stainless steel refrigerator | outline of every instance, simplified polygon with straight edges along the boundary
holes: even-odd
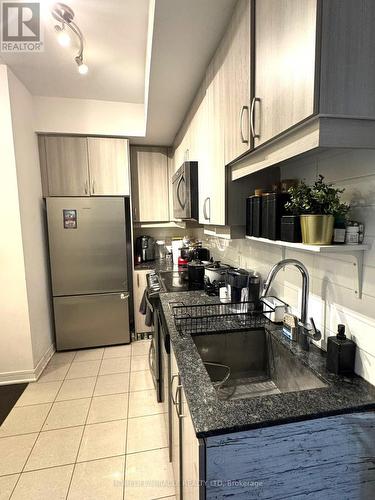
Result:
[[[124,197],[53,197],[46,200],[55,327],[57,350],[73,349],[126,343],[130,342],[128,273],[127,256],[127,235]]]

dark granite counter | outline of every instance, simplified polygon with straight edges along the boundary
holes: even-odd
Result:
[[[272,326],[268,328],[275,339],[289,348],[303,364],[307,366],[321,379],[326,383],[327,387],[303,391],[282,393],[239,400],[225,401],[219,399],[193,341],[191,335],[180,333],[176,330],[169,302],[182,302],[186,305],[218,302],[218,297],[209,297],[202,291],[197,292],[171,293],[161,294],[162,309],[171,338],[172,344],[195,429],[198,437],[204,437],[243,430],[346,413],[375,409],[375,388],[360,377],[346,378],[330,374],[325,367],[325,354],[319,348],[313,348],[308,352],[303,351],[299,346],[285,338],[278,327]]]
[[[156,259],[157,260],[141,263],[142,264],[137,264],[133,267],[135,271],[149,270],[150,272],[155,270],[155,271],[159,272],[160,271],[172,271],[173,269],[173,264],[171,265],[166,263],[166,260],[162,260]]]

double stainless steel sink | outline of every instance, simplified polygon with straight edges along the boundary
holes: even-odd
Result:
[[[273,394],[308,390],[326,387],[328,386],[307,367],[285,346],[280,342],[265,328],[246,331],[232,331],[228,333],[198,334],[192,336],[194,342],[220,400],[232,400],[263,396]]]

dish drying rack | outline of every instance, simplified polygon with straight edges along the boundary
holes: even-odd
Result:
[[[261,328],[271,323],[268,317],[275,310],[260,300],[258,303],[247,301],[249,302],[212,303],[193,305],[186,305],[179,303],[170,304],[176,328],[178,332],[192,335],[205,333],[224,332]]]

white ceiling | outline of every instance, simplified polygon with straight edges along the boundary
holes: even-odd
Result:
[[[74,60],[78,46],[63,48],[58,44],[54,27],[55,22],[50,13],[54,0],[41,0],[45,38],[45,52],[36,54],[2,53],[1,57],[34,96],[79,98],[143,104],[148,90],[147,113],[147,132],[145,138],[133,139],[139,144],[171,145],[204,74],[205,69],[224,31],[237,0],[155,0],[155,6],[150,67],[148,68],[146,55],[148,34],[149,4],[153,6],[153,0],[64,0],[75,12],[75,20],[86,38],[85,58],[90,71],[86,76],[79,75]]]
[[[144,103],[146,49],[149,0],[64,0],[75,12],[75,21],[83,33],[85,40],[85,59],[89,67],[89,73],[84,76],[78,74],[74,58],[77,53],[78,43],[64,49],[58,44],[54,27],[56,23],[50,13],[51,7],[55,2],[51,0],[41,0],[43,12],[42,18],[45,36],[45,51],[41,53],[2,53],[3,61],[9,65],[18,78],[22,81],[33,95],[92,99],[136,103]]]

